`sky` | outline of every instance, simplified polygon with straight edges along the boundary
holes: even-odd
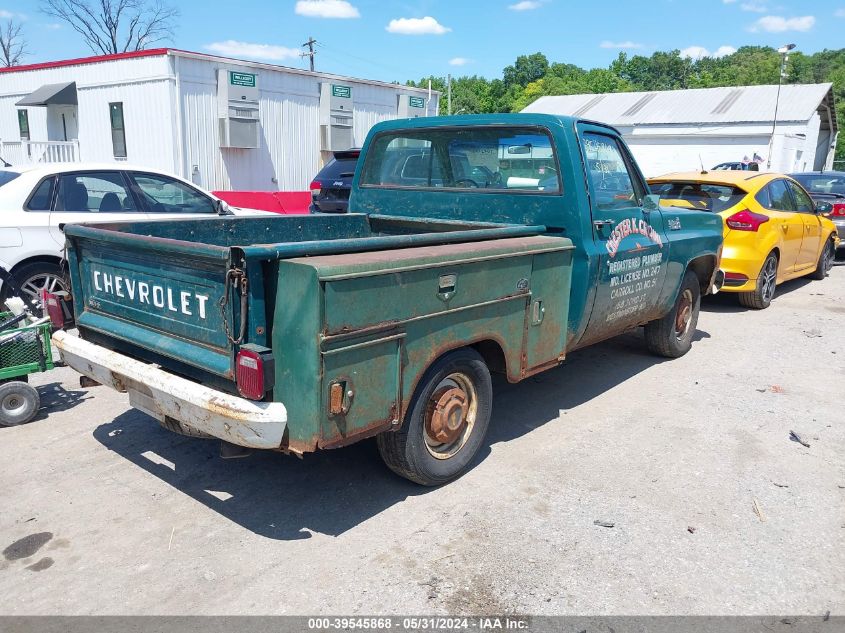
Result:
[[[794,42],[803,53],[845,47],[845,0],[674,0],[579,2],[553,0],[297,0],[215,2],[207,0],[181,0],[170,2],[181,10],[174,40],[161,45],[307,69],[308,60],[299,56],[308,37],[316,39],[316,70],[390,82],[434,76],[480,75],[489,78],[501,77],[502,69],[521,55],[541,51],[552,62],[573,63],[586,68],[605,67],[623,50],[630,55],[677,49],[692,57],[726,54],[743,45],[779,46]],[[88,56],[92,54],[72,28],[40,12],[38,0],[0,0],[0,19],[12,17],[22,23],[29,50],[27,63]]]

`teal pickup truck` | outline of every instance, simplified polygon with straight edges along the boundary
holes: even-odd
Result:
[[[62,331],[54,339],[66,363],[94,381],[128,393],[130,403],[176,433],[224,440],[224,455],[244,447],[298,454],[343,446],[374,435],[385,463],[396,473],[424,485],[438,485],[463,473],[484,441],[492,406],[491,371],[516,382],[560,364],[570,351],[644,325],[647,348],[663,356],[678,357],[690,350],[702,295],[718,289],[722,226],[718,215],[686,209],[659,209],[623,140],[612,127],[573,118],[515,114],[399,120],[375,125],[362,148],[347,214],[214,219],[66,226],[67,250],[78,336]]]

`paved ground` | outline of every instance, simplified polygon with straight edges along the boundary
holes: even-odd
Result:
[[[845,431],[842,418],[845,369],[845,267],[839,265],[825,282],[796,281],[783,286],[773,308],[760,312],[741,309],[730,295],[706,301],[693,351],[680,360],[663,362],[643,353],[640,334],[632,334],[572,355],[564,367],[521,385],[498,384],[489,444],[471,473],[442,489],[424,490],[393,476],[382,466],[372,442],[303,459],[270,454],[229,462],[216,458],[217,444],[174,436],[126,406],[125,397],[103,388],[82,391],[74,374],[63,368],[37,380],[50,414],[24,427],[0,429],[3,485],[0,495],[0,614],[475,613],[606,614],[845,614]],[[799,432],[810,448],[789,440],[790,429]],[[614,523],[612,528],[594,525],[595,519]]]

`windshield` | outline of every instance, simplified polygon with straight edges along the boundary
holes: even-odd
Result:
[[[6,184],[19,177],[20,175],[19,173],[11,171],[0,170],[0,187]]]
[[[838,176],[822,174],[798,174],[793,177],[811,194],[822,194],[845,198],[845,176]]]
[[[661,182],[649,185],[652,193],[659,195],[661,206],[670,206],[715,212],[721,212],[735,205],[745,196],[746,192],[736,186],[706,183],[686,182]]]

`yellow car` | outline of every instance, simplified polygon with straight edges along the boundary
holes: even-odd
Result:
[[[724,223],[724,243],[721,268],[725,275],[723,291],[737,293],[740,302],[746,307],[761,309],[769,306],[775,294],[776,285],[784,281],[807,275],[815,279],[824,279],[831,269],[839,240],[834,223],[822,215],[830,210],[828,203],[815,203],[803,188],[793,179],[780,174],[745,171],[712,171],[669,174],[648,180],[652,193],[659,195],[661,210],[671,224],[671,207],[711,211],[722,216]]]

